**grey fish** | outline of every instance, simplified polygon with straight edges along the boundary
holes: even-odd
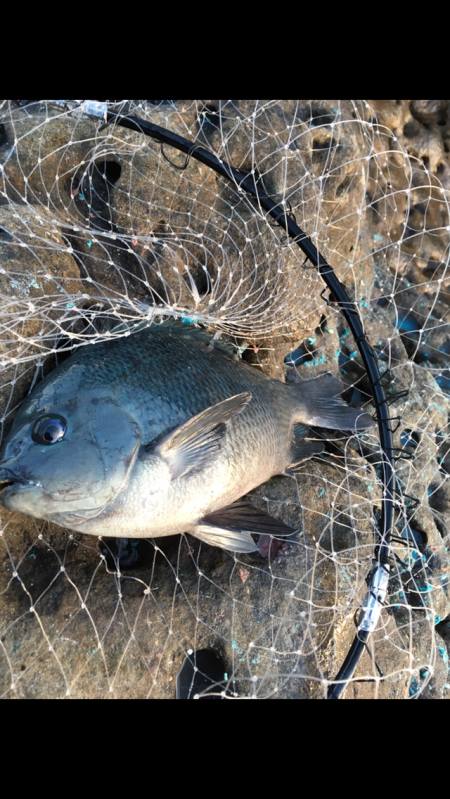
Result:
[[[233,358],[231,346],[214,340],[203,331],[177,322],[166,322],[94,346],[82,347],[34,388],[20,408],[3,449],[0,465],[0,503],[10,510],[49,521],[79,532],[100,536],[146,538],[189,532],[204,542],[239,553],[259,549],[250,533],[286,535],[293,529],[239,499],[273,476],[282,473],[323,450],[321,442],[308,440],[310,425],[358,432],[373,424],[372,416],[346,405],[339,397],[340,385],[336,377],[324,376],[297,384],[284,384]]]

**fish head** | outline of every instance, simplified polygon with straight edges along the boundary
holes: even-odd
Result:
[[[109,387],[83,388],[82,375],[73,370],[71,374],[63,374],[61,380],[45,380],[29,395],[20,408],[4,446],[0,459],[0,503],[9,510],[37,518],[45,519],[69,526],[98,515],[119,492],[127,480],[134,463],[141,441],[141,433],[139,425],[115,398]]]

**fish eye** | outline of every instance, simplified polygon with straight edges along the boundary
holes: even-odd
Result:
[[[39,444],[51,445],[63,439],[67,430],[67,422],[61,417],[56,417],[45,416],[37,420],[32,431],[32,437],[35,442]]]

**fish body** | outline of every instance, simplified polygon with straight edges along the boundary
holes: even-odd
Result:
[[[0,464],[0,502],[10,510],[50,521],[76,531],[100,536],[155,537],[188,532],[211,544],[240,552],[257,549],[250,532],[287,534],[292,529],[238,500],[257,486],[323,449],[318,441],[308,441],[309,425],[359,431],[374,423],[369,415],[348,406],[338,397],[340,381],[327,375],[301,384],[284,384],[233,358],[231,347],[211,339],[205,332],[176,322],[165,322],[122,337],[80,349],[36,386],[21,406],[5,444]]]

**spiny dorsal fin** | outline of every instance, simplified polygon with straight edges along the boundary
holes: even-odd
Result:
[[[250,400],[252,396],[250,392],[243,392],[208,408],[174,430],[155,447],[154,452],[166,461],[170,469],[173,480],[190,473],[195,473],[203,468],[215,451],[219,448],[221,438],[225,435],[226,424],[234,414],[240,413]]]

